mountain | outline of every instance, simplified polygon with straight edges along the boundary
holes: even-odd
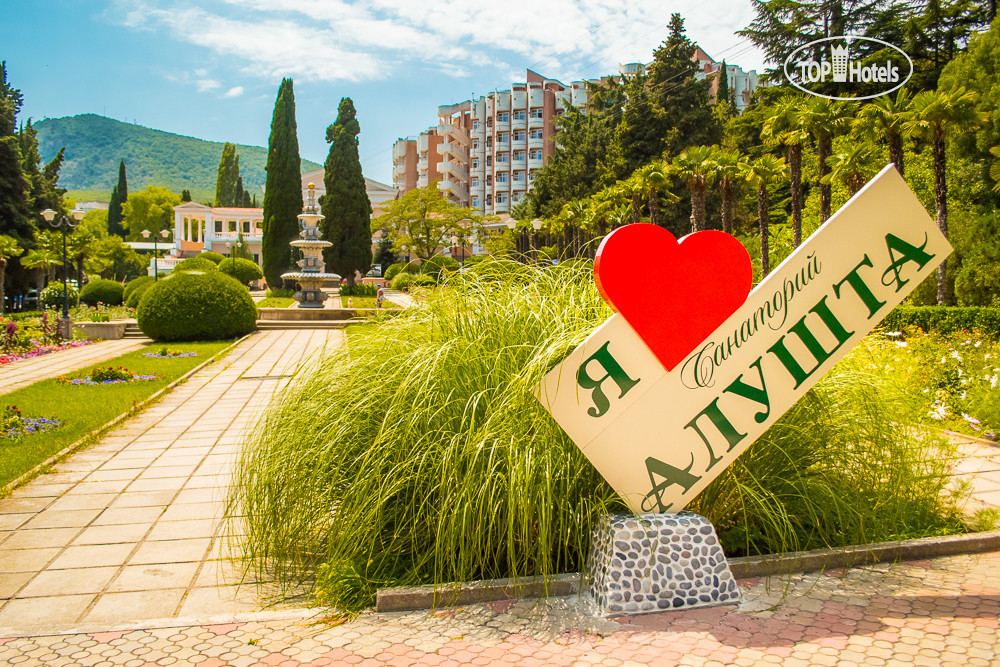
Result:
[[[45,119],[34,124],[43,162],[50,160],[62,146],[66,147],[65,161],[60,172],[59,186],[72,191],[110,191],[117,182],[120,159],[125,159],[129,191],[134,192],[151,185],[162,186],[179,193],[184,189],[191,190],[196,200],[214,197],[218,166],[224,143],[212,142],[139,126],[92,114],[85,114],[72,117]],[[251,146],[237,145],[244,187],[261,200],[261,188],[265,181],[266,148]],[[323,166],[310,161],[302,160],[301,171],[308,171]]]

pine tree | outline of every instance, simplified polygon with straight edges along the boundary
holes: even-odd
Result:
[[[298,215],[302,209],[300,159],[296,130],[294,94],[292,79],[282,79],[274,108],[268,147],[263,215],[262,263],[265,279],[269,287],[276,288],[282,284],[281,275],[289,270],[291,264],[290,243],[298,234]]]
[[[225,142],[218,168],[215,201],[215,206],[228,207],[236,206],[236,187],[239,176],[238,157],[233,144]]]
[[[323,251],[328,270],[341,274],[353,285],[356,270],[365,275],[372,263],[370,218],[372,210],[367,194],[359,158],[357,137],[360,129],[352,99],[346,97],[341,99],[335,123],[327,128],[326,140],[331,146],[325,165],[324,181],[326,193],[321,200],[322,212],[325,217],[320,224],[324,239],[334,244]]]
[[[16,116],[22,106],[23,100],[20,91],[8,85],[5,62],[0,62],[0,234],[5,234],[13,237],[19,241],[29,240],[33,237],[34,225],[29,214],[29,199],[31,184],[23,172],[19,137],[15,134]]]

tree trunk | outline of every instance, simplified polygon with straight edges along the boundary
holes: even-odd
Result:
[[[78,289],[82,289],[83,282],[84,268],[84,258],[81,254],[77,259],[77,275]]]
[[[904,164],[903,141],[902,135],[897,132],[887,133],[887,140],[890,160],[893,162],[900,176],[904,176]]]
[[[733,214],[732,207],[732,203],[734,186],[732,182],[728,177],[724,177],[720,183],[720,194],[722,205],[721,211],[723,232],[732,234],[732,218]]]
[[[788,146],[788,160],[790,172],[792,219],[793,231],[793,241],[794,247],[798,247],[801,243],[802,212],[803,204],[803,198],[801,176],[801,144],[796,144]]]
[[[769,203],[766,184],[760,183],[757,190],[757,200],[759,224],[761,249],[761,280],[769,274],[769,239],[768,235],[769,221]]]
[[[933,156],[935,187],[936,221],[939,228],[947,240],[948,237],[947,208],[946,158],[944,134],[942,130],[936,130],[933,142]],[[945,305],[947,301],[947,261],[943,259],[938,268],[937,305]]]
[[[705,189],[703,185],[697,185],[691,189],[692,207],[692,223],[694,232],[700,231],[705,229],[705,219],[706,215],[705,208]]]
[[[5,309],[5,273],[7,262],[8,261],[0,256],[0,315],[6,312]]]
[[[655,187],[650,189],[648,204],[650,215],[650,224],[659,225],[659,196]]]
[[[830,172],[830,168],[826,161],[832,151],[832,137],[824,135],[819,137],[818,144],[818,150],[819,166],[818,173],[820,181],[820,222],[822,223],[829,219],[831,212],[832,187],[830,183],[824,183],[822,179]],[[800,237],[795,244],[797,247],[801,241]]]
[[[641,194],[637,191],[633,193],[632,200],[632,224],[637,224],[641,222]]]

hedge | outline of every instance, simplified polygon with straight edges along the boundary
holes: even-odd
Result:
[[[261,279],[263,276],[261,269],[255,262],[242,258],[227,258],[218,264],[219,271],[226,275],[234,278],[239,282],[246,285],[252,281]]]
[[[202,251],[197,257],[210,260],[211,261],[218,265],[221,262],[227,257],[220,253],[212,251]]]
[[[216,263],[209,259],[206,259],[200,256],[196,256],[185,259],[178,263],[171,273],[189,271],[215,271],[219,268]]]
[[[1000,309],[985,307],[906,306],[898,306],[882,321],[882,327],[891,330],[902,331],[909,327],[917,327],[925,332],[950,333],[956,331],[977,330],[993,338],[1000,338]]]
[[[80,301],[90,306],[96,306],[100,303],[107,305],[121,305],[123,301],[124,286],[120,283],[116,281],[103,279],[97,279],[89,282],[85,285],[80,293]]]

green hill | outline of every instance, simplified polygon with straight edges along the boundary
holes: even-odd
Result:
[[[60,172],[59,186],[72,191],[110,191],[117,182],[119,160],[125,159],[129,191],[137,191],[149,185],[164,186],[177,193],[189,188],[197,201],[213,197],[223,144],[175,134],[126,123],[92,114],[42,120],[34,124],[43,161],[49,161],[61,147],[66,146],[66,159]],[[237,144],[244,187],[261,200],[261,187],[265,181],[266,148]],[[308,171],[322,166],[302,159],[302,171]]]

